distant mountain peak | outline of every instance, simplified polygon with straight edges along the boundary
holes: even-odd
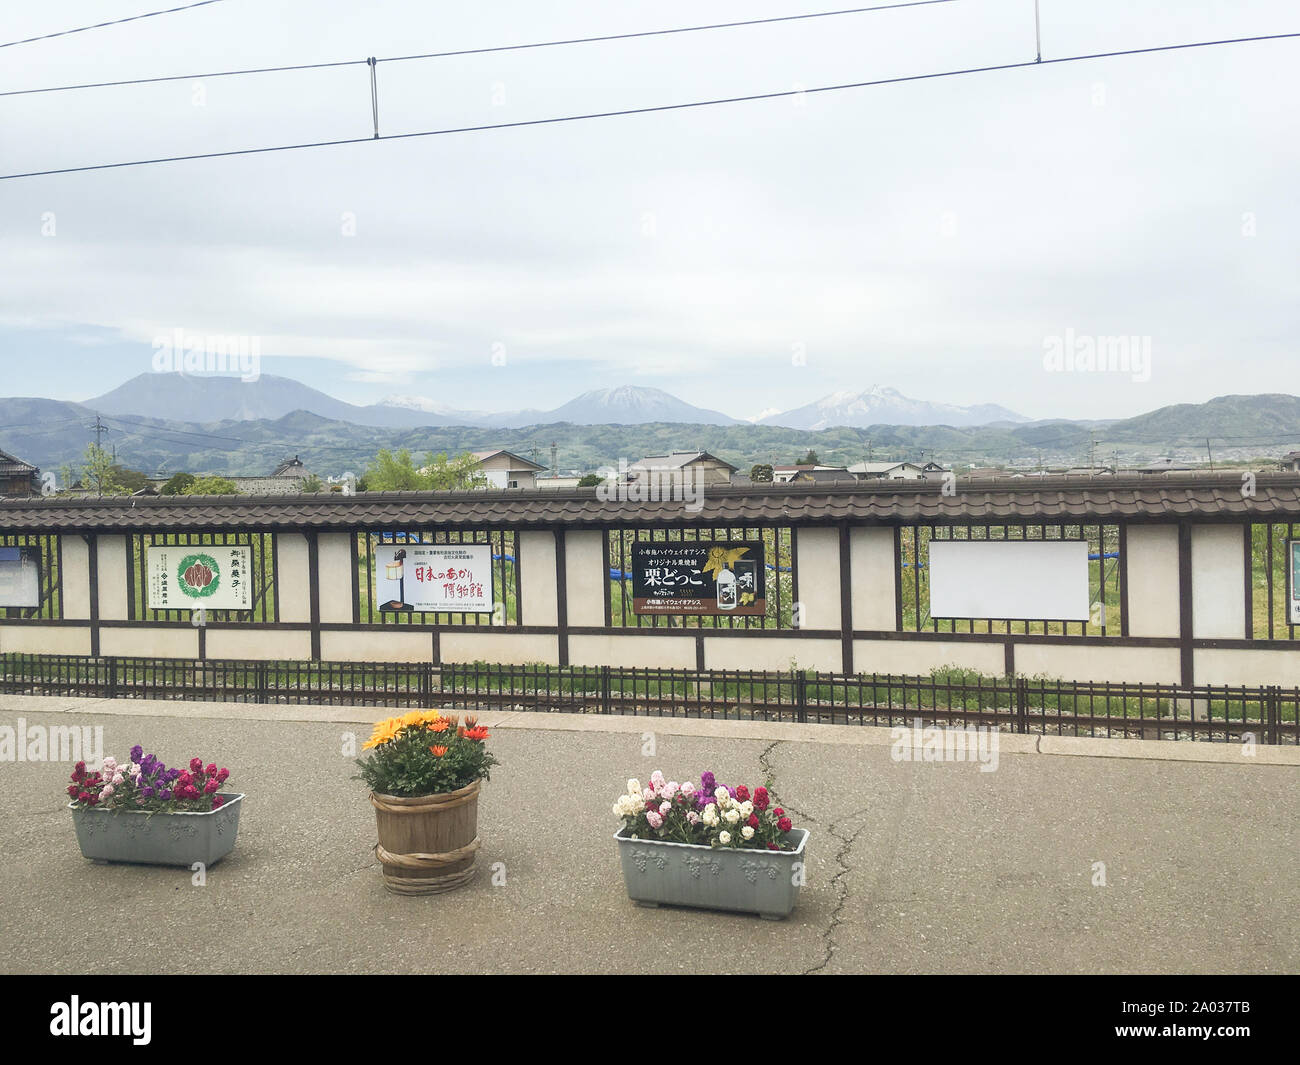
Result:
[[[758,424],[813,430],[835,427],[863,428],[875,424],[977,426],[999,421],[1022,422],[1029,420],[1014,412],[993,404],[963,406],[910,399],[893,387],[874,384],[864,390],[838,389],[806,406],[761,418]]]

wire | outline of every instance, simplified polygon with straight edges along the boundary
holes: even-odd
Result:
[[[142,14],[29,38],[0,44],[0,49],[59,37],[120,24],[165,14],[174,13],[215,3],[222,2],[222,0],[199,0],[196,2],[168,9],[155,11]]]
[[[375,137],[360,137],[144,159],[0,175],[0,181],[176,162],[210,159],[366,143],[549,125],[598,119],[667,112],[879,86],[1093,60],[1216,46],[1297,38],[1300,32],[1222,39],[1062,57],[1040,61],[1033,60],[849,83],[714,99],[510,122],[382,135]]]
[[[416,55],[377,58],[377,63],[433,59],[562,46],[759,25],[789,21],[815,19],[955,2],[960,0],[913,0],[907,2],[796,15],[611,35],[480,48]],[[141,84],[339,67],[370,64],[368,59],[222,71],[203,74],[175,75],[5,91],[0,93],[0,97]]]

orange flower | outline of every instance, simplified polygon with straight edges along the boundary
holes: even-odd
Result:
[[[448,749],[446,746],[433,745],[429,748],[435,757],[441,758],[447,753]]]
[[[477,728],[478,718],[474,715],[466,715],[465,720],[465,727],[469,729]]]
[[[485,727],[474,727],[463,731],[465,738],[475,741],[483,741],[489,737],[489,730]]]
[[[449,722],[445,720],[440,720],[427,726],[427,729],[436,733],[440,733],[446,731],[450,726]]]

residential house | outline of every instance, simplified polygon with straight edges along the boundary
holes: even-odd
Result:
[[[1283,456],[1280,461],[1280,469],[1284,471],[1300,473],[1300,451],[1293,451]]]
[[[1180,472],[1191,471],[1193,467],[1180,463],[1169,457],[1162,457],[1145,466],[1137,467],[1135,471],[1140,474],[1149,474],[1169,472]]]
[[[797,464],[789,465],[773,466],[773,483],[784,483],[794,481],[800,478],[803,474],[829,471],[848,472],[846,467],[815,464]]]
[[[490,450],[472,453],[476,461],[475,471],[485,476],[489,483],[489,487],[501,489],[512,489],[516,488],[531,489],[537,486],[537,474],[546,470],[546,467],[506,450]]]
[[[19,497],[39,495],[41,491],[40,469],[4,451],[0,451],[0,496]]]
[[[926,471],[924,467],[915,463],[904,461],[884,461],[880,462],[863,462],[852,465],[846,469],[858,480],[919,480],[926,478]]]
[[[854,483],[859,479],[846,468],[816,467],[816,468],[799,471],[785,483],[799,484],[848,483]]]
[[[732,476],[738,472],[737,467],[705,451],[682,451],[663,456],[648,456],[627,467],[627,479],[629,483],[644,481],[670,484],[692,478],[706,486],[730,483]]]
[[[566,489],[578,487],[581,477],[577,475],[558,475],[556,476],[539,477],[535,478],[535,487],[539,489]]]

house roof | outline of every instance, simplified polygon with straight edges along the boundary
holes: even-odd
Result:
[[[664,456],[647,456],[630,465],[628,468],[646,471],[680,469],[697,461],[712,460],[735,472],[738,468],[731,464],[706,451],[683,451]]]
[[[924,468],[912,462],[900,461],[865,462],[858,463],[848,467],[849,471],[855,474],[862,473],[883,473],[901,467],[910,467],[919,471]]]
[[[604,527],[612,524],[724,526],[845,523],[866,525],[1047,523],[1300,520],[1300,474],[1283,472],[1256,473],[1255,494],[1244,497],[1239,473],[1118,474],[1111,477],[990,478],[946,496],[927,480],[714,486],[703,491],[699,510],[687,510],[680,500],[609,499],[608,490],[575,488],[301,495],[282,497],[32,498],[0,501],[0,530],[69,532],[168,529],[267,529],[341,531],[362,527]]]
[[[270,476],[275,477],[291,476],[306,479],[308,475],[305,466],[298,456],[294,457],[279,464]]]
[[[539,471],[547,469],[547,467],[536,463],[515,453],[502,449],[475,452],[471,453],[481,463],[499,455],[506,455],[521,464],[521,468],[525,468]]]
[[[39,472],[38,468],[4,451],[0,451],[0,475],[13,476],[33,475]]]

